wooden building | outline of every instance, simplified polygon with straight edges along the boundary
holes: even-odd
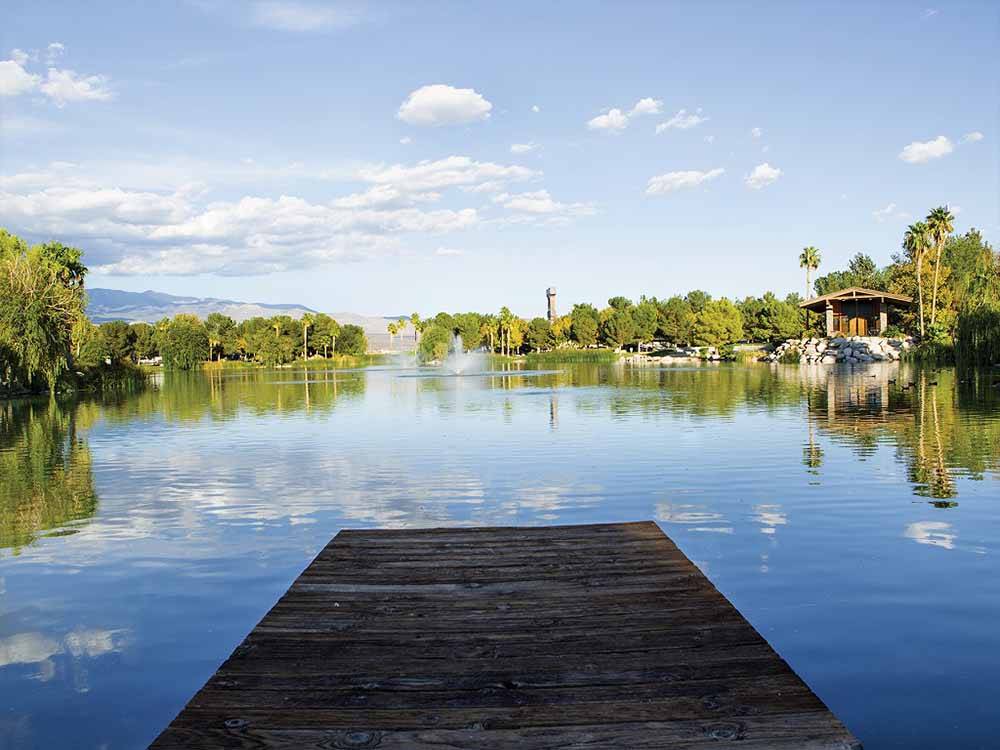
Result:
[[[858,287],[851,287],[800,302],[800,307],[825,316],[826,336],[870,336],[881,335],[887,329],[889,307],[909,308],[913,302],[912,298],[902,295]]]

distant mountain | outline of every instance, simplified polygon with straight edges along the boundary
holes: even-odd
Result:
[[[317,311],[302,305],[284,304],[251,303],[222,299],[179,296],[153,291],[136,292],[99,288],[89,288],[87,313],[90,319],[96,323],[118,320],[154,323],[165,317],[171,318],[178,314],[193,314],[204,320],[210,313],[217,312],[226,315],[238,322],[254,317],[270,317],[278,315],[288,315],[298,320],[303,314]],[[349,324],[360,325],[365,331],[372,348],[378,350],[388,349],[389,339],[386,326],[388,322],[405,316],[368,316],[345,312],[331,312],[330,315],[342,325]],[[402,343],[399,336],[394,338],[392,349],[398,349]]]

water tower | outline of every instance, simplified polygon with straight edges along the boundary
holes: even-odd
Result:
[[[556,291],[555,287],[550,287],[546,290],[547,302],[547,316],[550,323],[555,323],[557,318],[556,305]]]

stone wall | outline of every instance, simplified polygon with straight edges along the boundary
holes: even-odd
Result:
[[[789,339],[777,346],[771,353],[764,357],[764,361],[777,362],[785,355],[794,350],[799,352],[801,364],[867,363],[899,360],[903,352],[915,344],[912,338],[848,337]]]

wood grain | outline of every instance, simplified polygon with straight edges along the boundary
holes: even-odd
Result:
[[[384,750],[469,748],[695,750],[706,748],[856,750],[862,746],[743,617],[652,522],[561,527],[342,531],[334,538],[152,745],[155,750],[186,748],[380,748]]]

